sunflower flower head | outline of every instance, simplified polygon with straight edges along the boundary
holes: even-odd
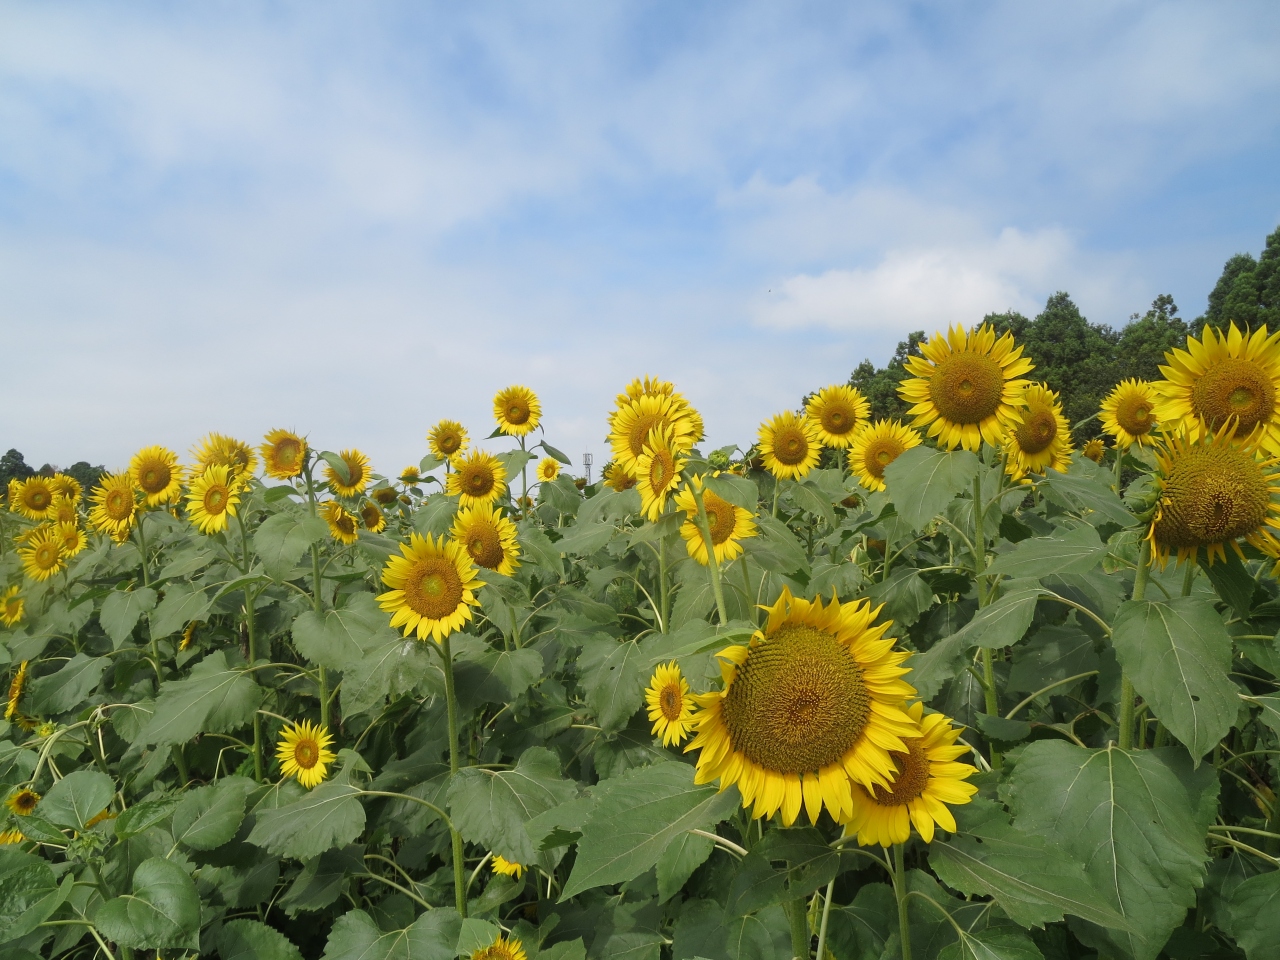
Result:
[[[400,545],[400,555],[391,555],[383,569],[381,579],[390,589],[377,598],[383,610],[391,613],[391,627],[402,628],[406,637],[415,634],[421,640],[432,639],[438,642],[473,619],[472,607],[479,606],[477,592],[484,583],[478,579],[476,567],[462,545],[455,541],[429,535],[425,538],[414,532],[409,543]]]
[[[346,545],[354,544],[358,539],[359,532],[357,518],[336,501],[330,500],[321,505],[320,514],[328,526],[330,534],[336,540]]]
[[[819,461],[822,447],[821,435],[817,424],[806,415],[797,415],[789,410],[773,417],[759,427],[758,446],[764,466],[776,479],[801,479],[816,467]]]
[[[1106,446],[1105,442],[1099,438],[1094,438],[1087,441],[1083,446],[1081,452],[1084,457],[1100,464],[1105,456]]]
[[[66,523],[75,524],[79,522],[79,513],[77,501],[63,494],[56,494],[47,515],[47,522],[54,524],[62,524]]]
[[[361,521],[366,530],[372,533],[379,533],[386,529],[387,523],[386,517],[382,510],[377,503],[371,500],[364,503],[360,511]]]
[[[668,447],[675,454],[687,453],[692,447],[700,429],[700,421],[695,421],[692,410],[681,398],[677,400],[675,395],[657,394],[643,394],[622,404],[611,416],[609,437],[614,459],[638,479],[641,473],[638,462],[654,430],[669,433]]]
[[[29,788],[23,787],[11,794],[5,802],[5,806],[16,816],[28,816],[34,811],[41,799],[41,795]]]
[[[622,492],[635,486],[637,481],[635,475],[629,472],[617,461],[609,461],[602,472],[604,483],[616,492]]]
[[[443,419],[429,430],[427,437],[429,449],[433,456],[440,460],[449,461],[456,455],[464,451],[468,443],[468,433],[459,422]]]
[[[24,842],[25,839],[20,830],[14,829],[0,830],[0,846],[5,846],[18,844]]]
[[[25,480],[11,480],[9,487],[9,509],[29,519],[40,521],[45,519],[56,495],[51,479],[37,474]]]
[[[257,465],[257,456],[249,445],[229,436],[213,432],[204,437],[191,452],[193,464],[189,471],[193,478],[203,474],[209,466],[219,465],[227,467],[230,478],[247,480],[255,472]]]
[[[491,944],[474,950],[470,955],[470,960],[527,960],[527,955],[521,940],[515,937],[507,938],[499,934]]]
[[[187,494],[187,516],[202,534],[211,535],[227,529],[229,518],[236,515],[240,497],[241,482],[230,466],[222,464],[212,464],[193,480]]]
[[[806,414],[817,427],[820,441],[827,446],[842,449],[849,446],[856,431],[867,422],[870,411],[869,403],[857,388],[847,384],[826,386],[806,401]]]
[[[493,410],[498,429],[504,434],[511,436],[526,436],[537,428],[540,421],[541,407],[536,395],[526,387],[513,385],[499,391],[494,397]]]
[[[450,532],[451,538],[463,547],[472,560],[477,566],[492,570],[505,576],[512,576],[520,565],[518,559],[520,552],[515,524],[497,508],[486,505],[460,508],[455,515]]]
[[[1123,450],[1134,444],[1145,445],[1153,443],[1158,422],[1156,415],[1158,393],[1154,384],[1142,380],[1128,379],[1118,384],[1102,402],[1099,413],[1104,431],[1115,438],[1117,448]]]
[[[453,470],[448,476],[447,490],[449,494],[458,496],[460,505],[464,507],[492,504],[502,496],[505,490],[507,474],[504,465],[493,455],[478,449],[452,460]]]
[[[73,522],[52,525],[52,532],[57,539],[64,559],[68,559],[77,555],[87,547],[87,539],[78,524]]]
[[[47,580],[65,568],[65,557],[63,553],[61,539],[54,530],[43,526],[35,535],[28,539],[25,545],[18,550],[24,573],[30,579],[41,582]]]
[[[672,661],[657,667],[645,692],[649,720],[653,721],[652,733],[661,738],[664,747],[681,743],[687,738],[692,727],[695,705],[689,686],[676,662]]]
[[[177,501],[181,495],[181,472],[176,454],[163,446],[148,446],[134,454],[130,462],[129,473],[132,483],[142,495],[145,506],[152,507]]]
[[[11,585],[0,596],[0,622],[6,627],[13,627],[22,621],[25,611],[25,600],[21,597],[19,585]]]
[[[369,460],[363,453],[355,449],[340,451],[337,458],[342,465],[345,476],[331,463],[327,463],[324,472],[324,477],[334,494],[344,497],[355,497],[361,495],[371,482],[371,474]]]
[[[698,491],[701,496],[711,539],[711,544],[717,564],[722,565],[741,555],[743,551],[742,540],[758,535],[758,529],[751,511],[728,502],[710,489],[705,489],[700,477],[694,476],[686,487],[676,494],[675,503],[677,508],[685,512],[686,518],[681,527],[681,534],[689,554],[700,564],[706,566],[709,562],[708,546],[698,522],[698,510],[694,490]]]
[[[264,436],[264,441],[259,448],[264,464],[264,472],[273,479],[288,480],[298,476],[302,472],[309,450],[306,439],[291,431],[280,429],[274,429]]]
[[[919,445],[923,439],[918,431],[895,420],[882,420],[864,425],[853,437],[847,456],[849,470],[858,477],[861,485],[870,491],[881,491],[887,488],[884,479],[885,469],[904,452]]]
[[[402,470],[399,476],[399,481],[407,486],[414,486],[420,484],[423,478],[418,465],[409,465]]]
[[[305,789],[312,789],[326,778],[328,765],[335,761],[336,755],[328,748],[333,742],[333,738],[324,725],[313,725],[310,721],[301,721],[284,730],[277,746],[277,756],[283,775],[295,777]]]
[[[11,679],[8,692],[4,720],[10,720],[19,714],[20,701],[24,690],[28,671],[28,661],[23,660]]]
[[[500,855],[494,854],[491,861],[491,868],[494,874],[512,877],[519,879],[524,872],[524,868],[522,864],[507,860]]]
[[[637,486],[641,500],[641,513],[652,522],[658,520],[665,509],[668,497],[673,494],[679,486],[687,459],[681,456],[674,444],[674,436],[669,427],[654,427],[636,463],[637,473]]]
[[[122,543],[127,539],[137,516],[137,500],[132,480],[128,473],[103,476],[91,494],[90,522],[96,530],[109,536],[117,543]]]
[[[1071,460],[1070,426],[1063,415],[1057,393],[1042,384],[1031,384],[1024,390],[1019,406],[1007,427],[1004,443],[1006,454],[1006,471],[1014,480],[1021,480],[1029,474],[1043,474],[1050,469],[1064,472],[1069,468]]]
[[[49,481],[55,497],[64,497],[74,502],[78,502],[82,495],[83,489],[79,481],[75,478],[66,474],[58,472]]]
[[[538,481],[543,482],[550,482],[555,480],[559,476],[561,466],[559,461],[553,457],[545,457],[539,462],[536,473]]]
[[[191,620],[186,626],[183,631],[179,647],[179,651],[184,651],[188,650],[192,647],[198,627],[204,622],[197,620]]]

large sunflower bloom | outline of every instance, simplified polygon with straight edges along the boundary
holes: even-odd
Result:
[[[923,439],[918,431],[895,420],[881,420],[863,426],[853,437],[847,456],[848,467],[859,479],[862,486],[872,491],[882,491],[886,489],[884,474],[886,467],[905,451],[919,445]]]
[[[488,505],[499,499],[505,490],[506,472],[504,465],[496,457],[482,450],[475,450],[453,461],[453,471],[449,474],[447,482],[447,493],[458,496],[460,505],[464,507]]]
[[[240,483],[227,465],[215,464],[208,467],[192,482],[187,495],[187,514],[192,523],[204,534],[213,534],[226,529],[229,517],[235,516],[239,498]]]
[[[910,409],[916,428],[927,428],[927,434],[949,450],[959,447],[976,452],[984,441],[999,445],[1007,426],[1013,422],[1019,396],[1028,383],[1018,378],[1034,369],[1032,361],[1024,356],[1009,332],[997,339],[993,329],[985,323],[972,332],[955,325],[945,336],[939,332],[921,346],[922,356],[908,357],[905,368],[915,377],[904,381],[897,390],[902,399],[914,405]]]
[[[647,376],[640,378],[635,378],[617,398],[617,407],[619,411],[644,396],[668,398],[675,416],[687,419],[691,434],[691,443],[695,443],[703,438],[703,423],[700,414],[692,407],[684,396],[675,390],[674,383]]]
[[[693,724],[695,704],[688,684],[675,660],[657,667],[645,692],[649,720],[654,721],[651,733],[661,738],[664,747],[683,742],[688,736]]]
[[[752,512],[728,502],[709,489],[704,489],[700,477],[694,476],[690,484],[701,492],[717,564],[721,565],[736,558],[744,551],[741,540],[758,535],[758,530]],[[709,561],[708,549],[697,521],[697,505],[692,488],[687,486],[675,496],[676,507],[686,512],[687,518],[681,526],[681,533],[690,556],[705,567]]]
[[[1178,564],[1187,559],[1194,563],[1203,547],[1211,566],[1215,559],[1226,559],[1225,547],[1229,544],[1243,560],[1239,540],[1243,539],[1268,556],[1280,558],[1280,545],[1272,531],[1280,526],[1280,504],[1274,496],[1280,492],[1280,470],[1275,459],[1264,459],[1260,436],[1254,432],[1241,441],[1233,440],[1233,425],[1226,425],[1213,434],[1203,434],[1194,441],[1184,429],[1164,436],[1154,449],[1157,462],[1155,481],[1160,498],[1148,534],[1156,560],[1163,566],[1175,550]]]
[[[25,601],[20,595],[20,588],[16,584],[7,588],[0,598],[0,623],[7,627],[12,627],[19,623],[23,618],[25,610]]]
[[[493,405],[494,416],[499,430],[506,435],[517,436],[524,436],[535,430],[540,421],[541,407],[536,395],[526,387],[514,385],[498,391],[494,398]]]
[[[178,468],[178,459],[175,453],[161,446],[148,446],[137,452],[130,461],[129,472],[133,484],[142,493],[146,506],[155,506],[174,502],[181,497],[181,472]]]
[[[1201,341],[1188,336],[1185,350],[1175,349],[1165,355],[1167,363],[1159,368],[1165,380],[1154,385],[1161,399],[1155,413],[1166,430],[1182,423],[1193,440],[1200,432],[1213,432],[1230,422],[1237,424],[1236,436],[1243,437],[1256,428],[1262,433],[1261,447],[1270,452],[1280,452],[1280,330],[1270,335],[1263,325],[1250,335],[1241,331],[1232,323],[1225,334],[1205,325]]]
[[[758,446],[765,467],[776,479],[801,479],[817,466],[821,452],[820,432],[817,424],[806,415],[798,415],[789,410],[772,418],[759,427]]]
[[[18,715],[20,702],[25,686],[28,670],[29,661],[23,660],[11,679],[8,692],[4,717],[6,721],[11,719]]]
[[[303,787],[310,790],[325,779],[328,765],[335,761],[336,755],[328,748],[333,742],[333,738],[325,726],[303,721],[284,730],[277,746],[277,759],[280,763],[283,776],[294,776]]]
[[[969,749],[955,744],[963,728],[954,727],[948,718],[940,714],[923,715],[923,703],[915,702],[906,709],[908,713],[921,727],[921,736],[905,738],[907,750],[893,753],[897,771],[890,787],[873,786],[869,789],[857,784],[852,787],[853,811],[846,821],[846,835],[856,834],[860,845],[878,844],[887,847],[908,841],[912,823],[926,843],[932,842],[936,825],[949,832],[955,832],[957,823],[946,804],[967,804],[979,788],[965,781],[977,772],[976,767],[955,761]]]
[[[11,479],[9,486],[9,509],[33,520],[44,520],[55,496],[55,492],[50,479],[39,475],[35,475],[24,481]]]
[[[232,478],[247,478],[253,474],[257,465],[257,457],[252,448],[244,442],[228,436],[213,432],[204,437],[191,452],[193,465],[190,469],[190,475],[194,477],[204,473],[209,466],[219,465],[227,467]]]
[[[656,427],[651,433],[636,463],[637,471],[637,488],[640,494],[642,514],[652,521],[657,521],[665,509],[668,497],[678,488],[687,459],[680,456],[673,444],[673,435],[670,428]]]
[[[491,944],[473,951],[470,955],[469,960],[527,960],[527,955],[521,940],[515,937],[507,938],[499,934]]]
[[[290,431],[282,429],[275,429],[264,435],[264,442],[259,448],[263,458],[265,474],[275,479],[287,480],[298,476],[302,471],[308,452],[308,445],[305,439]]]
[[[41,581],[47,580],[65,568],[65,558],[62,552],[61,539],[52,529],[42,528],[37,534],[29,539],[25,545],[18,550],[25,575],[32,580]]]
[[[483,583],[477,579],[477,570],[463,546],[455,541],[429,535],[424,538],[414,531],[409,544],[400,544],[401,555],[391,555],[382,571],[381,580],[391,589],[377,597],[382,609],[392,613],[391,627],[402,627],[405,637],[415,633],[420,640],[431,638],[438,642],[472,619],[471,607],[480,605],[476,593]]]
[[[462,546],[475,564],[506,576],[512,576],[519,565],[518,557],[520,552],[515,524],[498,509],[488,505],[479,505],[472,507],[463,507],[456,513],[449,535]]]
[[[695,440],[697,428],[689,413],[691,409],[682,401],[678,403],[672,396],[644,394],[620,407],[611,415],[609,440],[616,461],[637,478],[641,475],[638,462],[654,429],[669,429],[671,438],[669,446],[673,453],[684,453],[691,449]]]
[[[1014,479],[1019,481],[1031,473],[1042,474],[1051,468],[1065,473],[1071,462],[1070,427],[1062,413],[1058,395],[1043,384],[1032,384],[1022,393],[1021,404],[1008,426],[1004,442],[1006,454],[1006,473]]]
[[[429,431],[427,438],[430,451],[437,459],[448,461],[467,447],[468,439],[467,431],[461,424],[455,421],[445,419],[440,421]]]
[[[329,500],[320,506],[320,514],[327,524],[330,534],[337,540],[346,545],[354,544],[358,539],[357,518],[336,501]]]
[[[793,824],[803,806],[814,823],[825,806],[836,820],[853,813],[851,785],[889,787],[898,770],[891,752],[907,753],[905,738],[920,736],[919,726],[905,710],[905,701],[916,692],[903,678],[909,652],[894,650],[894,639],[882,639],[891,622],[872,624],[879,611],[864,600],[845,604],[794,598],[785,586],[780,599],[768,611],[768,623],[753,636],[749,646],[732,646],[721,651],[724,690],[698,696],[697,735],[685,750],[699,750],[695,783],[719,779],[721,790],[736,783],[753,817],[770,817],[781,809],[783,825]]]
[[[1130,379],[1118,384],[1102,402],[1099,413],[1104,431],[1116,438],[1116,448],[1125,449],[1134,444],[1145,445],[1154,442],[1154,431],[1157,424],[1155,413],[1158,401],[1158,396],[1155,385],[1144,380]]]
[[[806,402],[806,414],[817,425],[820,441],[827,446],[842,449],[849,446],[855,432],[867,422],[870,410],[869,403],[857,388],[847,384],[823,387]]]
[[[344,479],[332,465],[326,465],[324,475],[332,491],[339,496],[352,497],[361,495],[369,485],[371,478],[370,465],[367,456],[355,449],[342,450],[338,455],[346,469],[347,475]]]
[[[91,493],[90,521],[97,530],[107,534],[117,543],[122,543],[128,536],[136,517],[137,507],[135,492],[131,478],[127,473],[103,476]]]

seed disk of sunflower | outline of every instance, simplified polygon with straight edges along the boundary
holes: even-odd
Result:
[[[474,520],[467,532],[466,546],[469,555],[476,564],[487,569],[496,569],[502,562],[504,555],[499,531],[491,524]]]
[[[857,425],[857,417],[853,406],[836,397],[823,405],[819,419],[823,429],[830,434],[841,436]]]
[[[664,447],[655,449],[651,448],[652,454],[649,465],[649,479],[651,487],[656,492],[665,491],[675,474],[675,462],[674,457],[670,450]]]
[[[1004,378],[1001,364],[987,356],[968,353],[953,353],[941,360],[929,380],[930,397],[938,410],[947,421],[960,424],[978,424],[996,412],[1003,398]]]
[[[873,786],[872,799],[878,804],[884,806],[902,806],[921,795],[929,783],[930,767],[921,738],[906,738],[905,742],[909,752],[905,754],[895,751],[891,753],[898,772],[889,790],[877,785]]]
[[[1014,432],[1019,448],[1026,454],[1037,454],[1049,447],[1056,437],[1058,428],[1056,419],[1052,410],[1044,407],[1034,407],[1023,414],[1023,422],[1016,427]]]
[[[1245,536],[1260,528],[1265,521],[1270,503],[1268,482],[1260,465],[1253,457],[1238,449],[1224,444],[1193,449],[1177,457],[1164,483],[1160,519],[1155,523],[1155,541],[1169,548],[1187,548],[1219,543]]]
[[[794,466],[804,462],[809,453],[809,440],[798,425],[789,425],[779,428],[774,434],[773,440],[774,448],[773,455],[781,463],[786,466]]]
[[[1259,423],[1269,420],[1275,409],[1275,390],[1268,375],[1252,361],[1240,358],[1226,358],[1212,365],[1195,383],[1191,392],[1191,405],[1196,414],[1213,429],[1217,429],[1233,417],[1238,418],[1240,434],[1246,433]]]
[[[491,493],[496,485],[496,478],[489,464],[477,462],[469,462],[461,465],[458,469],[461,476],[461,486],[471,497],[482,498]]]
[[[684,697],[677,682],[669,682],[662,689],[659,696],[659,705],[664,718],[670,723],[680,719],[684,705]]]
[[[868,443],[863,457],[866,470],[877,479],[883,480],[885,468],[897,458],[905,449],[904,445],[894,437],[882,437]]]
[[[733,533],[736,525],[736,514],[733,506],[710,490],[704,490],[702,496],[713,545],[719,546],[728,540]]]
[[[414,612],[427,619],[442,619],[454,613],[463,597],[463,586],[455,566],[448,558],[431,556],[421,559],[411,568],[406,576],[403,590],[405,602]]]

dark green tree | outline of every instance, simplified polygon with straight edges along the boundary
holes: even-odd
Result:
[[[1197,320],[1197,327],[1205,323],[1217,328],[1222,328],[1234,321],[1237,325],[1255,328],[1263,324],[1274,330],[1280,327],[1280,227],[1267,237],[1265,248],[1257,260],[1249,253],[1237,254],[1228,259],[1214,288],[1209,295],[1207,312]]]
[[[1159,369],[1167,352],[1184,345],[1189,329],[1187,323],[1177,315],[1179,310],[1170,294],[1160,294],[1153,302],[1151,307],[1144,315],[1132,314],[1128,325],[1121,330],[1115,353],[1118,380],[1133,378],[1152,380],[1162,379]]]
[[[23,454],[17,450],[10,448],[0,459],[0,486],[6,488],[12,479],[25,480],[36,472],[25,461]]]
[[[99,480],[107,472],[104,465],[92,465],[82,460],[66,468],[62,472],[78,481],[86,493],[98,484]]]

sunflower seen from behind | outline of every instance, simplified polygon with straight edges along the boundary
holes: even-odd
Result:
[[[851,472],[858,477],[861,485],[870,491],[882,491],[886,489],[884,478],[885,469],[905,451],[921,444],[922,438],[919,431],[896,420],[881,420],[866,425],[857,432],[853,438],[847,455],[847,463]]]
[[[294,432],[277,428],[267,433],[259,449],[263,459],[265,474],[275,479],[288,480],[301,475],[309,450],[306,440]]]
[[[505,576],[512,576],[519,565],[518,557],[520,552],[515,524],[497,508],[487,505],[478,505],[473,507],[462,507],[455,516],[450,531],[451,538],[464,547],[471,559],[477,566],[492,570]]]
[[[696,735],[685,750],[698,750],[696,784],[718,780],[721,790],[735,783],[753,817],[771,817],[780,810],[784,827],[793,824],[803,808],[815,824],[824,806],[836,820],[852,814],[852,785],[889,787],[897,769],[890,751],[907,752],[905,738],[920,736],[919,726],[904,708],[916,691],[903,679],[908,652],[894,649],[894,640],[882,637],[892,622],[874,622],[879,611],[864,600],[849,602],[796,599],[785,586],[778,601],[767,609],[767,624],[754,634],[748,646],[731,646],[719,652],[724,689],[697,696]]]
[[[717,564],[722,565],[741,555],[743,551],[742,540],[757,535],[759,531],[751,511],[728,502],[711,490],[704,488],[701,477],[694,476],[688,485],[676,494],[675,505],[687,515],[680,529],[689,555],[705,567],[709,562],[708,545],[697,522],[698,512],[694,489],[701,493],[711,538],[712,547]]]
[[[840,449],[847,448],[857,430],[866,423],[870,412],[869,403],[857,388],[847,384],[826,386],[808,399],[805,409],[808,417],[817,426],[819,438],[824,445]]]
[[[324,478],[335,495],[346,497],[356,497],[364,493],[372,479],[369,458],[357,449],[348,449],[340,452],[337,456],[343,467],[343,474],[331,463],[325,463]]]
[[[760,426],[758,434],[758,448],[765,467],[775,478],[798,480],[803,478],[818,465],[822,447],[819,428],[807,415],[797,415],[789,410],[771,418]]]
[[[428,432],[427,439],[430,452],[436,458],[447,462],[466,448],[468,443],[468,434],[464,427],[456,421],[442,419]]]
[[[208,467],[191,482],[187,495],[186,512],[188,518],[201,533],[208,535],[216,534],[226,529],[230,518],[235,516],[239,502],[240,484],[231,468],[223,464],[215,464]]]
[[[493,402],[493,412],[498,429],[505,435],[522,437],[527,435],[537,428],[540,421],[541,411],[540,403],[534,392],[520,385],[513,385],[499,391],[495,396]]]
[[[675,660],[657,667],[645,692],[648,719],[653,722],[651,733],[661,738],[664,747],[681,743],[688,737],[693,724],[695,704],[689,686]]]
[[[453,470],[448,477],[446,489],[449,494],[458,496],[461,507],[489,505],[501,498],[505,492],[507,475],[503,463],[494,456],[484,451],[476,449],[460,457],[455,457],[452,464]]]
[[[478,571],[463,546],[455,541],[429,535],[424,537],[413,531],[409,544],[400,544],[400,554],[390,556],[382,571],[381,579],[390,589],[377,597],[382,609],[392,614],[390,626],[402,629],[406,637],[416,634],[419,640],[431,639],[439,642],[451,633],[461,628],[473,618],[472,608],[479,605],[477,592],[484,584],[478,578]]]
[[[1099,415],[1104,431],[1115,438],[1117,449],[1124,450],[1136,443],[1141,446],[1154,443],[1157,424],[1156,410],[1159,399],[1155,385],[1144,380],[1129,379],[1118,384],[1102,402]]]
[[[91,493],[90,522],[95,529],[110,536],[117,543],[122,543],[129,535],[137,514],[137,505],[135,489],[128,473],[104,475]]]
[[[940,331],[921,346],[921,355],[908,357],[905,367],[913,376],[898,386],[899,397],[912,405],[913,425],[936,439],[947,451],[959,447],[976,452],[984,441],[999,446],[1009,423],[1013,422],[1020,396],[1028,383],[1021,378],[1035,367],[1009,332],[998,338],[990,325],[984,324],[970,332],[956,325],[944,336]]]
[[[37,474],[25,480],[11,480],[8,489],[9,509],[29,519],[39,521],[45,519],[55,496],[55,492],[50,479]]]
[[[293,724],[284,730],[278,743],[276,756],[285,777],[294,777],[305,789],[312,789],[325,779],[329,765],[336,761],[336,755],[329,748],[334,739],[325,726],[313,724],[308,720]]]
[[[637,487],[641,500],[641,513],[651,521],[657,521],[666,508],[667,500],[678,488],[687,459],[680,455],[674,444],[674,435],[669,427],[655,427],[643,448],[641,455],[636,462]]]
[[[12,585],[7,588],[0,597],[0,622],[6,627],[13,627],[22,621],[25,611],[25,602],[20,593],[20,586]]]
[[[359,535],[357,518],[336,501],[329,500],[320,506],[320,515],[327,525],[330,535],[339,542],[348,545],[357,543]]]
[[[1063,415],[1058,395],[1044,384],[1036,383],[1027,387],[1021,396],[1021,405],[1007,426],[1004,443],[1006,458],[1006,473],[1015,480],[1021,480],[1029,474],[1045,474],[1050,468],[1065,473],[1071,462],[1070,426]]]
[[[44,527],[36,532],[18,551],[24,573],[29,579],[39,582],[46,581],[66,568],[65,559],[62,550],[61,541],[56,532],[48,527]]]
[[[853,810],[845,820],[846,835],[856,835],[860,844],[888,846],[908,841],[913,823],[925,843],[933,842],[936,826],[948,832],[956,832],[956,822],[948,806],[968,803],[979,790],[967,779],[978,772],[975,767],[957,761],[969,748],[955,744],[963,728],[954,726],[948,718],[940,714],[923,715],[923,704],[917,701],[907,708],[908,715],[920,725],[921,736],[904,738],[907,750],[893,753],[896,770],[892,785],[865,787],[856,783],[852,788]]]
[[[553,457],[544,457],[537,466],[536,474],[538,482],[550,482],[556,480],[560,473],[561,465],[559,461]]]

